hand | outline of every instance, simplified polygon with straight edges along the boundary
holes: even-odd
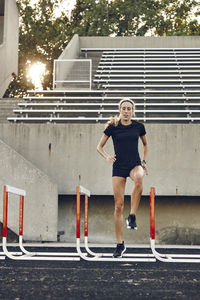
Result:
[[[116,160],[116,155],[110,156],[112,155],[108,155],[106,158],[106,161],[110,163],[114,163]]]
[[[144,162],[142,162],[142,166],[147,176],[149,174],[147,166],[148,165]]]

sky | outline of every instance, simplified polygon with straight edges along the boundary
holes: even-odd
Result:
[[[61,6],[60,4],[60,8],[61,10],[63,6],[64,7],[68,9],[70,11],[71,11],[76,3],[76,0],[64,0],[60,2],[62,2]],[[59,8],[57,13],[59,14]]]
[[[55,11],[56,15],[60,16],[59,15],[59,10],[61,10],[63,6],[66,10],[66,7],[69,11],[70,12],[76,3],[76,0],[60,0],[60,7],[57,11],[56,13]],[[33,4],[37,3],[39,1],[37,0],[31,0],[30,2]]]

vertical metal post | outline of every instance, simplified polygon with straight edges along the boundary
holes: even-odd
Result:
[[[155,240],[155,188],[153,187],[151,187],[150,192],[150,236],[152,240]]]
[[[92,88],[92,60],[90,60],[90,91]]]
[[[20,200],[19,215],[19,236],[23,236],[23,218],[24,202],[24,196],[21,196],[20,194]]]
[[[3,202],[3,234],[2,236],[6,238],[7,236],[7,223],[8,207],[8,193],[6,189],[6,186],[4,186]]]
[[[80,239],[80,188],[78,185],[77,190],[77,207],[76,214],[77,218],[76,225],[76,238],[79,239]]]
[[[53,89],[55,89],[56,88],[55,83],[55,76],[56,78],[55,71],[56,73],[55,68],[56,60],[54,60],[53,63]]]
[[[85,195],[85,211],[84,226],[84,236],[87,237],[88,237],[88,195]]]

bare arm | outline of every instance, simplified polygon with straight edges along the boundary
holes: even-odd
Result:
[[[115,163],[113,162],[116,160],[115,155],[111,156],[112,155],[107,154],[103,148],[104,147],[106,143],[109,138],[108,136],[104,134],[101,138],[97,147],[97,151],[109,162]]]
[[[146,135],[145,135],[140,137],[142,141],[143,145],[143,149],[144,151],[143,156],[143,160],[145,160],[146,162],[148,150],[148,145]],[[142,166],[146,173],[147,176],[148,174],[148,169],[146,163],[142,162]]]

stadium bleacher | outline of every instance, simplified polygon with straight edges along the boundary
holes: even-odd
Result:
[[[136,119],[145,122],[161,123],[172,122],[179,123],[200,122],[200,49],[194,48],[179,48],[175,49],[169,48],[144,49],[138,48],[83,48],[81,51],[87,59],[89,53],[99,53],[100,58],[98,66],[93,77],[92,90],[83,90],[79,89],[78,84],[76,89],[70,90],[66,88],[42,91],[29,91],[29,96],[24,98],[24,102],[18,104],[19,108],[14,110],[15,116],[7,119],[12,122],[45,122],[64,123],[71,122],[75,123],[96,122],[104,122],[110,118],[110,116],[118,114],[118,109],[117,104],[122,97],[129,97],[135,101],[136,105]]]

